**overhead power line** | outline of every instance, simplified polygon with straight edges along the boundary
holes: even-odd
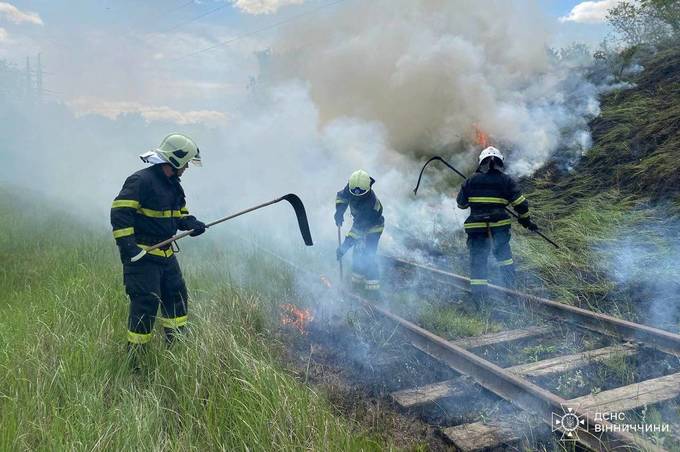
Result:
[[[209,15],[213,14],[230,6],[230,3],[225,3],[225,4],[203,13],[188,20],[175,25],[171,27],[160,32],[161,33],[166,33],[180,28],[184,26],[197,21]]]
[[[298,14],[274,23],[267,26],[237,35],[236,37],[225,40],[211,46],[206,47],[171,60],[176,61],[181,60],[227,45],[244,38],[255,34],[273,29],[290,23],[307,16],[311,15],[334,5],[344,2],[346,0],[335,0]]]

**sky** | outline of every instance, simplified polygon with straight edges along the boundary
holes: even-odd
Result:
[[[209,220],[293,191],[305,200],[314,234],[334,243],[336,231],[332,218],[335,193],[343,187],[352,171],[362,167],[375,177],[389,226],[382,241],[398,246],[407,242],[401,234],[432,230],[432,211],[443,225],[461,227],[466,212],[456,208],[449,173],[432,170],[416,201],[409,181],[425,158],[437,152],[465,172],[473,170],[480,149],[476,131],[482,130],[506,153],[509,174],[527,177],[552,157],[567,169],[590,148],[589,121],[599,113],[598,93],[607,87],[587,79],[580,64],[552,57],[545,48],[566,46],[576,41],[596,45],[607,32],[603,15],[617,0],[269,0],[0,0],[0,58],[23,70],[29,56],[31,73],[35,77],[38,53],[44,74],[44,99],[54,102],[35,102],[31,93],[0,104],[4,165],[0,180],[40,190],[82,210],[83,217],[107,224],[110,203],[125,177],[142,166],[137,155],[155,147],[168,132],[186,133],[199,143],[205,166],[182,176],[192,213]],[[273,230],[291,219],[280,210],[282,217],[266,225]]]
[[[35,70],[36,56],[40,52],[47,97],[66,104],[77,113],[97,113],[111,118],[122,112],[140,112],[148,121],[161,120],[185,124],[200,122],[221,125],[229,121],[242,96],[259,69],[256,52],[269,48],[279,32],[295,27],[297,23],[312,22],[321,15],[330,13],[341,4],[353,3],[356,11],[361,12],[362,0],[148,0],[143,2],[130,0],[16,0],[11,2],[0,2],[0,57],[23,68],[28,55]],[[574,0],[536,0],[546,17],[554,46],[561,47],[576,41],[596,46],[607,32],[603,19],[607,7],[611,7],[617,0],[578,1]]]

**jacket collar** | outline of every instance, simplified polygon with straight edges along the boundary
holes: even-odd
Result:
[[[177,175],[173,175],[169,177],[165,175],[165,173],[161,166],[163,164],[156,164],[150,167],[150,168],[155,175],[159,178],[170,184],[179,184],[181,180]]]

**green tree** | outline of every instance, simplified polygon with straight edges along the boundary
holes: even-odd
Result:
[[[672,28],[674,36],[680,35],[680,0],[641,0],[641,6],[648,9],[652,15]]]
[[[607,22],[611,25],[617,34],[626,45],[630,47],[639,46],[643,44],[655,44],[665,39],[671,34],[672,30],[669,24],[662,20],[656,13],[657,9],[650,3],[654,1],[664,2],[670,0],[647,0],[646,2],[637,4],[631,1],[622,1],[608,11],[606,18]],[[677,4],[677,0],[673,1]]]

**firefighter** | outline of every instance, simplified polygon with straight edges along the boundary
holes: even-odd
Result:
[[[187,291],[178,262],[171,245],[147,252],[150,246],[170,238],[179,230],[193,230],[190,236],[197,236],[205,231],[205,224],[188,213],[184,192],[180,184],[180,177],[186,170],[189,162],[201,166],[200,150],[190,138],[180,134],[171,134],[164,139],[158,148],[140,155],[141,160],[152,165],[136,172],[127,178],[119,194],[113,202],[110,215],[114,238],[118,246],[123,266],[123,277],[126,292],[130,299],[127,338],[129,351],[139,351],[150,340],[159,305],[162,315],[159,320],[164,329],[164,335],[169,344],[187,323]]]
[[[457,197],[457,206],[462,209],[470,208],[470,214],[464,223],[470,259],[470,281],[473,301],[478,308],[486,297],[488,281],[487,276],[487,258],[491,250],[499,265],[504,286],[512,288],[515,284],[515,270],[510,245],[511,218],[505,208],[510,205],[519,216],[519,223],[524,227],[535,232],[538,228],[530,219],[528,202],[521,192],[516,181],[503,172],[504,158],[501,152],[490,145],[479,154],[479,166],[475,173],[464,182]]]
[[[376,255],[379,240],[384,228],[383,208],[371,186],[376,182],[365,170],[358,170],[351,174],[347,185],[337,193],[336,202],[335,222],[338,227],[342,226],[345,212],[349,206],[353,221],[352,227],[342,244],[337,248],[336,256],[339,261],[350,248],[354,247],[352,263],[352,281],[354,288],[364,288],[370,296],[376,297],[380,288],[379,271]]]

